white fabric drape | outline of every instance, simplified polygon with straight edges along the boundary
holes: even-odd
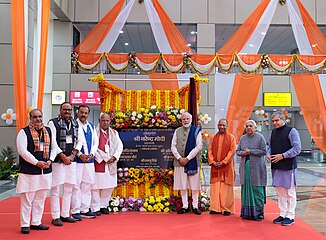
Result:
[[[172,54],[173,52],[166,35],[159,17],[151,1],[150,0],[146,0],[144,1],[147,13],[150,23],[153,33],[155,39],[159,50],[161,53],[168,54]]]
[[[42,0],[37,0],[37,9],[36,28],[34,28],[34,46],[33,63],[34,61],[33,68],[33,84],[32,95],[33,93],[32,102],[32,106],[35,107],[37,106],[38,96],[39,77],[40,59],[40,48],[41,36],[42,16]]]
[[[216,124],[218,120],[222,118],[226,118],[228,111],[229,106],[234,84],[236,74],[224,74],[216,73],[215,76],[215,122]],[[215,123],[215,127],[216,129],[216,125]]]
[[[151,69],[153,69],[157,63],[159,59],[158,59],[155,61],[151,63],[146,63],[142,62],[139,58],[136,57],[136,60],[138,64],[143,70],[148,71]]]
[[[324,99],[324,103],[326,106],[326,74],[320,74],[318,75],[320,84],[322,91]]]
[[[127,5],[119,14],[116,20],[109,31],[105,38],[99,47],[96,51],[96,53],[109,52],[112,48],[118,37],[129,15],[135,0],[131,0]]]
[[[267,7],[265,11],[262,15],[254,31],[250,37],[248,41],[240,52],[240,53],[257,54],[259,50],[264,39],[273,17],[275,12],[276,7],[279,2],[279,0],[271,0]]]
[[[288,13],[290,17],[290,20],[295,39],[299,50],[300,54],[313,55],[314,55],[306,32],[302,22],[295,10],[291,2],[291,0],[287,0],[286,4],[287,6]]]

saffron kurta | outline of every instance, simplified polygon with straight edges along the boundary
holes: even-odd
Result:
[[[217,133],[211,137],[208,150],[208,160],[211,167],[210,191],[211,203],[211,210],[218,212],[234,212],[234,193],[233,188],[235,180],[234,159],[236,149],[236,145],[235,136],[227,132],[224,134]],[[212,164],[215,162],[221,162],[225,165],[219,169]]]

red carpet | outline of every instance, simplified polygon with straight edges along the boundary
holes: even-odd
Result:
[[[57,240],[68,239],[78,240],[87,239],[117,239],[121,240],[130,239],[199,239],[208,239],[221,240],[230,239],[235,240],[239,239],[252,240],[257,239],[261,240],[278,239],[314,240],[325,239],[322,235],[318,233],[309,225],[296,218],[296,224],[286,227],[271,223],[273,219],[278,216],[278,209],[275,201],[269,200],[265,209],[265,220],[261,222],[257,222],[248,220],[244,220],[239,217],[239,212],[228,217],[220,215],[209,215],[207,211],[200,216],[190,213],[182,215],[178,215],[174,213],[141,213],[137,212],[112,214],[104,216],[103,215],[95,219],[85,219],[81,222],[71,224],[65,223],[64,227],[56,227],[50,224],[51,218],[49,204],[47,200],[45,212],[43,219],[43,224],[51,226],[48,231],[33,231],[28,235],[23,235],[20,233],[19,214],[19,197],[14,197],[0,202],[0,239],[4,240],[19,239],[53,239]],[[241,201],[237,201],[237,209],[240,209],[239,205]]]

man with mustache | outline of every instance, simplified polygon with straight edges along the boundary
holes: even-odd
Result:
[[[52,168],[51,164],[57,154],[60,150],[57,145],[55,139],[52,135],[51,129],[43,125],[43,114],[41,110],[37,109],[34,109],[29,113],[30,117],[30,122],[28,126],[20,130],[17,136],[17,150],[19,154],[19,173],[16,191],[21,194],[20,218],[21,226],[21,233],[26,234],[30,234],[30,229],[35,230],[47,230],[50,228],[42,224],[41,221],[44,209],[44,204],[48,189],[50,189],[52,180]]]
[[[76,148],[79,151],[76,158],[77,162],[77,182],[73,190],[72,199],[72,217],[78,221],[80,221],[82,217],[89,218],[95,218],[96,214],[90,211],[91,199],[91,190],[93,186],[94,182],[95,173],[94,164],[94,157],[98,147],[98,139],[96,131],[94,125],[87,120],[90,112],[90,108],[86,105],[79,105],[77,113],[78,117],[77,121],[79,126],[79,132],[82,133],[79,143]]]

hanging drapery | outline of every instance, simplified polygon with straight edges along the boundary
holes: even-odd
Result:
[[[12,50],[13,70],[14,92],[14,98],[16,114],[16,119],[17,131],[26,126],[27,118],[26,90],[26,57],[25,42],[24,3],[23,1],[13,0],[11,2],[11,12],[12,34]]]
[[[175,90],[179,88],[177,78],[177,74],[175,73],[150,73],[149,75],[153,91],[154,90]]]
[[[313,52],[315,55],[319,55],[326,54],[326,39],[325,37],[315,22],[306,9],[305,9],[300,0],[296,0],[298,4],[304,26],[307,33],[310,44],[312,47]]]
[[[218,51],[218,54],[228,54],[239,53],[243,48],[248,41],[255,29],[262,15],[265,11],[270,2],[270,0],[263,0],[255,10],[244,22],[238,29],[229,39]]]
[[[100,21],[91,31],[82,41],[75,49],[76,52],[81,53],[96,53],[99,48],[102,44],[103,40],[106,39],[107,36],[119,15],[124,4],[124,0],[119,0],[116,4]],[[118,36],[120,32],[116,33],[111,33],[113,34],[112,39],[117,35],[116,37]],[[130,4],[134,2],[134,0],[133,0],[128,3]],[[105,52],[109,52],[108,48],[107,50],[102,51]],[[118,28],[119,27],[115,28],[117,30]],[[116,38],[115,38],[114,43],[116,39]]]
[[[314,55],[313,54],[313,52],[309,42],[308,37],[302,22],[295,10],[292,4],[291,0],[287,0],[286,4],[287,6],[288,13],[290,18],[290,21],[294,35],[300,54]]]
[[[326,133],[326,109],[325,105],[326,93],[326,75],[322,74],[320,75],[298,74],[291,75],[292,80],[298,99],[303,116],[308,129],[312,137],[319,148],[325,153],[326,151],[326,143],[325,139]]]
[[[50,16],[50,0],[39,0],[37,1],[41,2],[41,7],[42,11],[41,16],[37,16],[42,18],[41,19],[41,26],[40,45],[40,49],[39,74],[39,78],[35,80],[37,81],[38,79],[38,87],[37,104],[37,108],[42,110],[43,109],[44,87],[45,83],[46,61],[47,57],[48,37],[49,22]]]
[[[254,108],[255,104],[262,81],[263,75],[257,74],[237,74],[235,77],[232,93],[229,105],[226,119],[228,120],[229,126],[229,130],[235,137],[238,142],[243,133],[244,129],[244,125],[246,120],[250,119],[250,117]]]

